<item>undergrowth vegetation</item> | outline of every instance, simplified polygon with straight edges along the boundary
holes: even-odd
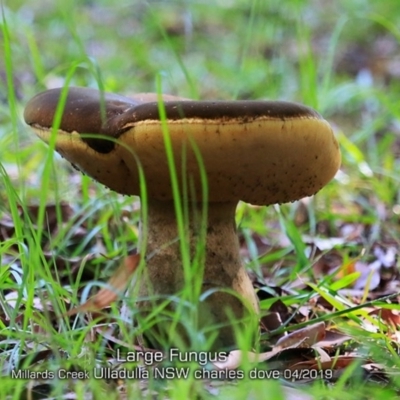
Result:
[[[1,2],[0,41],[0,364],[2,368],[0,398],[95,398],[105,394],[111,398],[206,398],[238,399],[277,398],[330,398],[351,399],[396,398],[399,394],[399,229],[400,207],[399,185],[400,167],[400,3],[396,0],[381,1],[270,0],[188,0],[119,2],[72,0],[59,2],[14,0]],[[256,207],[240,202],[236,214],[241,255],[261,300],[261,334],[258,346],[239,356],[236,352],[225,366],[235,379],[178,378],[176,374],[184,368],[199,369],[197,360],[164,360],[163,368],[173,368],[165,379],[143,379],[146,363],[120,360],[115,354],[140,349],[142,331],[154,324],[162,314],[161,306],[138,325],[134,325],[135,300],[121,294],[106,310],[68,315],[68,310],[83,303],[107,283],[114,271],[138,249],[142,205],[138,198],[118,195],[75,170],[52,149],[40,142],[23,121],[23,109],[30,97],[43,90],[64,85],[91,87],[128,96],[140,92],[161,92],[194,99],[263,99],[295,101],[316,108],[333,127],[342,151],[342,167],[333,180],[315,196],[282,206]],[[207,351],[211,345],[202,334],[193,329],[191,351]],[[135,378],[123,380],[114,376],[98,378],[102,367],[109,371],[131,371]],[[238,349],[248,349],[253,332],[245,329],[237,332]],[[267,370],[289,371],[293,379],[268,379]],[[289,342],[276,342],[286,332],[296,332]],[[49,377],[34,375],[37,371],[47,372]],[[15,377],[16,371],[25,371],[28,375]],[[313,343],[307,343],[309,336],[318,337]],[[254,359],[256,352],[265,358]]]

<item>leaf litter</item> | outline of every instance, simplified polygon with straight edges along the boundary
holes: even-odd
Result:
[[[264,307],[260,318],[261,340],[260,352],[245,352],[232,349],[226,362],[215,362],[207,367],[226,371],[240,369],[243,357],[260,371],[271,371],[278,371],[283,382],[303,384],[321,380],[328,384],[332,384],[339,379],[349,365],[358,364],[353,373],[372,382],[387,385],[399,375],[396,368],[376,361],[365,353],[357,335],[352,334],[351,329],[344,329],[344,318],[351,325],[356,317],[363,320],[358,329],[382,334],[394,349],[398,348],[400,337],[398,328],[400,323],[398,286],[397,249],[391,241],[374,243],[368,256],[343,257],[343,247],[346,242],[341,237],[321,239],[304,236],[303,240],[313,258],[310,269],[303,274],[297,274],[294,280],[283,280],[274,276],[277,271],[282,272],[292,264],[289,250],[287,261],[277,260],[278,268],[274,270],[274,262],[266,261],[269,267],[263,276],[253,275],[254,286],[262,303],[269,302],[268,311]],[[69,319],[78,314],[84,316],[85,323],[96,321],[86,340],[93,343],[101,337],[108,344],[109,364],[120,369],[122,364],[113,358],[115,346],[139,352],[155,352],[137,343],[128,343],[120,338],[113,325],[113,319],[107,318],[108,311],[122,296],[141,258],[137,253],[121,259],[114,273],[98,291],[81,304],[71,304],[69,299],[70,287],[66,284],[63,312],[46,298],[46,287],[38,287],[32,305],[34,310],[29,324],[31,331],[41,338],[41,344],[27,341],[26,349],[34,352],[19,359],[10,359],[3,367],[3,374],[8,374],[10,369],[22,366],[34,369],[54,357],[69,358],[61,349],[51,348],[49,326],[59,330],[60,318]],[[52,205],[46,209],[45,225],[48,235],[43,235],[42,244],[46,260],[53,260],[61,284],[67,282],[62,276],[64,271],[75,271],[72,278],[77,278],[83,258],[54,254],[50,244],[51,238],[75,215],[72,206],[61,204],[61,220],[56,215],[56,207]],[[9,276],[9,288],[3,290],[3,300],[0,315],[3,324],[16,323],[20,325],[23,321],[25,297],[21,299],[11,283],[17,276],[22,279],[23,271],[19,268],[14,246],[10,246],[2,262],[13,260],[7,267],[16,272]],[[310,284],[328,276],[332,279],[330,285],[337,289],[331,293],[332,298],[311,290]],[[3,243],[13,239],[14,234],[11,216],[5,214],[0,220],[0,233]],[[260,250],[266,253],[279,251],[289,245],[285,240],[281,247],[276,243],[269,245],[266,239],[259,238],[254,241],[261,245]],[[71,244],[80,242],[87,229],[82,222],[71,235]],[[51,385],[38,382],[29,389],[32,394],[38,391],[51,393]],[[218,382],[212,380],[204,383],[211,394],[220,390]],[[38,207],[28,207],[29,219],[35,227]],[[3,351],[8,351],[19,342],[3,338]],[[333,297],[344,307],[340,310],[336,309]],[[357,235],[352,236],[350,228],[344,231],[357,242]],[[90,283],[93,278],[90,274],[82,281]],[[358,314],[353,310],[358,307],[365,314]],[[320,316],[326,316],[325,321],[316,322]],[[284,301],[292,295],[295,301]],[[19,209],[22,219],[25,210]],[[88,259],[96,259],[95,252]],[[142,381],[142,390],[148,390]],[[389,300],[384,300],[387,295],[392,295]],[[354,279],[345,280],[354,274]],[[347,312],[351,318],[346,318]]]

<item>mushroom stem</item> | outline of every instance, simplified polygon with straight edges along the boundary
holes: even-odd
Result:
[[[159,201],[152,199],[148,201],[148,223],[147,232],[142,231],[142,235],[147,235],[147,254],[151,255],[147,262],[144,279],[140,279],[139,296],[167,296],[182,293],[184,299],[197,303],[197,328],[211,327],[214,323],[219,326],[218,336],[214,346],[228,347],[234,345],[235,337],[231,319],[239,323],[247,317],[254,316],[258,311],[258,301],[251,282],[241,262],[235,223],[235,211],[237,202],[221,203],[208,203],[207,219],[202,218],[202,203],[190,203],[185,223],[186,233],[185,240],[187,244],[192,264],[196,264],[193,260],[201,240],[202,220],[207,223],[204,227],[203,254],[196,268],[192,265],[184,267],[182,262],[181,247],[173,201]],[[204,301],[197,302],[200,295],[213,288]],[[147,302],[140,302],[139,307],[143,309],[152,305]]]

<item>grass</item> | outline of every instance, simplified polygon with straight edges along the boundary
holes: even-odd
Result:
[[[342,265],[358,260],[369,262],[374,259],[374,246],[379,243],[399,249],[399,191],[398,132],[400,87],[392,53],[376,58],[384,46],[399,48],[400,7],[397,1],[374,2],[370,1],[338,2],[289,0],[282,2],[236,0],[215,2],[187,1],[121,3],[68,1],[51,4],[42,0],[29,4],[16,0],[2,3],[0,75],[0,160],[2,167],[0,185],[0,221],[11,216],[14,232],[0,243],[2,305],[0,361],[3,370],[0,398],[26,398],[26,380],[12,379],[9,374],[13,368],[40,364],[40,357],[46,358],[44,368],[53,371],[64,369],[88,370],[112,360],[112,350],[99,329],[110,321],[56,318],[65,312],[67,303],[78,304],[88,292],[81,289],[106,281],[120,258],[135,249],[138,241],[139,205],[137,199],[119,196],[73,171],[70,166],[37,140],[22,121],[22,110],[27,100],[39,91],[52,86],[74,85],[96,87],[123,94],[151,91],[203,99],[280,99],[302,102],[316,108],[335,126],[344,158],[341,173],[310,202],[263,208],[240,204],[237,211],[238,234],[246,242],[244,260],[258,277],[265,275],[277,287],[287,286],[299,276],[315,283],[279,298],[288,307],[306,305],[318,294],[335,307],[331,315],[315,313],[315,317],[329,318],[330,323],[352,336],[354,349],[393,370],[399,367],[397,342],[389,339],[389,328],[379,324],[354,302],[352,297],[339,294],[339,289],[349,286],[357,276],[328,274],[318,281],[312,273],[317,258],[309,257],[305,235],[315,238],[344,237],[343,243],[335,247],[342,257]],[[129,397],[148,398],[152,389],[162,398],[220,398],[263,398],[267,392],[273,398],[283,398],[280,381],[246,378],[234,383],[189,379],[151,380],[144,391],[137,380],[123,387]],[[320,382],[301,388],[318,398],[395,398],[400,388],[394,377],[389,386],[365,383],[356,364],[351,364],[329,388]],[[87,392],[119,399],[117,383],[92,378],[88,381],[55,379],[50,382],[56,399],[69,390],[82,399]],[[122,344],[130,344],[141,332],[122,317],[116,305],[111,311],[112,323]],[[50,231],[47,205],[55,203],[56,230]],[[71,204],[73,213],[67,218],[63,217],[61,202]],[[245,349],[248,345],[249,332],[240,332],[238,341]],[[342,232],[345,226],[361,232],[348,240]],[[269,298],[260,302],[265,312],[274,301]],[[265,238],[269,248],[263,253],[258,238]],[[246,359],[240,367],[246,372],[253,367]],[[39,205],[36,218],[32,218],[31,204]],[[182,253],[189,267],[187,249],[183,245]],[[152,324],[155,317],[149,317],[145,324]],[[183,205],[177,215],[186,215]],[[10,294],[16,295],[15,304],[10,300]],[[184,237],[183,219],[179,224]],[[50,350],[52,359],[44,356]]]

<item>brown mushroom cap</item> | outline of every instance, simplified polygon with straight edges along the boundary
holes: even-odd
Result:
[[[185,173],[193,182],[197,199],[201,199],[201,183],[198,164],[191,144],[195,143],[201,153],[208,180],[209,200],[213,202],[229,202],[242,200],[254,204],[265,205],[292,201],[314,194],[333,178],[340,165],[340,149],[330,126],[320,115],[310,108],[295,103],[270,101],[187,101],[171,97],[164,98],[168,127],[178,172],[182,171],[183,159]],[[149,196],[157,200],[168,200],[172,198],[170,177],[156,95],[139,95],[133,99],[111,94],[104,94],[104,114],[102,112],[100,91],[70,87],[56,141],[56,150],[82,171],[115,191],[125,194],[139,195],[140,191],[137,158],[143,167]],[[27,104],[24,115],[26,121],[45,142],[49,141],[55,112],[62,89],[53,89],[37,95]],[[103,135],[96,140],[93,135]],[[104,137],[116,139],[111,141]],[[182,157],[183,150],[187,156]]]

